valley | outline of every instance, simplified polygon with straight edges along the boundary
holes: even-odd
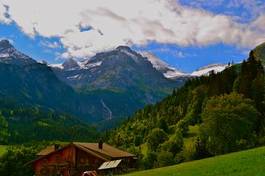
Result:
[[[137,156],[136,168],[141,170],[163,167],[159,170],[132,173],[132,175],[151,174],[161,172],[161,174],[175,173],[174,169],[180,170],[179,174],[190,175],[198,172],[197,167],[203,167],[216,160],[218,166],[222,165],[223,160],[218,158],[226,158],[225,163],[234,162],[229,160],[232,155],[216,156],[264,145],[264,95],[265,89],[263,64],[262,45],[251,51],[248,59],[239,64],[215,64],[203,67],[189,74],[181,72],[165,63],[150,53],[138,53],[125,46],[120,46],[111,51],[99,53],[87,60],[79,61],[69,59],[60,65],[54,65],[38,62],[16,50],[10,43],[4,40],[0,42],[0,80],[2,84],[0,91],[0,99],[2,134],[0,153],[4,159],[10,155],[17,157],[22,153],[27,160],[33,159],[38,151],[51,144],[56,145],[73,141],[90,142],[96,142],[101,139],[116,147],[132,153]],[[240,165],[236,165],[234,169],[243,168],[243,172],[252,172],[251,168],[246,170]],[[216,165],[212,165],[217,174],[223,174]],[[189,161],[203,159],[190,166]],[[255,166],[259,167],[260,159],[254,160]],[[28,166],[24,173],[31,173],[32,169]],[[162,168],[174,164],[179,164],[168,168]],[[19,168],[26,161],[20,161]],[[186,172],[186,167],[194,168]],[[240,160],[241,153],[235,156]],[[204,175],[204,169],[199,173]],[[232,141],[225,141],[228,137]],[[14,160],[2,163],[14,162]],[[228,175],[230,171],[226,169]],[[208,159],[202,158],[213,157]]]
[[[265,0],[132,0],[23,0],[0,0],[0,176],[150,176],[265,176],[265,15]]]

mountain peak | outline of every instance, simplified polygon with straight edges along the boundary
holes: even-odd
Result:
[[[5,40],[1,40],[0,43],[0,51],[8,48],[13,48],[13,47],[9,41],[10,40],[3,39]]]
[[[116,50],[123,51],[132,51],[130,47],[122,45],[120,47],[119,45],[116,49]]]
[[[0,43],[0,61],[1,63],[12,64],[23,66],[30,64],[36,63],[37,62],[28,56],[24,54],[17,50],[16,49],[8,40],[1,40]]]
[[[62,64],[63,68],[67,70],[79,68],[79,65],[77,61],[71,58],[68,59]]]

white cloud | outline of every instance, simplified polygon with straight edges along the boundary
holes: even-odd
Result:
[[[264,31],[264,26],[259,18],[251,24],[243,24],[233,21],[232,17],[214,14],[201,10],[182,6],[174,0],[92,0],[55,0],[0,0],[4,4],[8,6],[10,18],[21,28],[21,30],[30,36],[40,35],[46,37],[59,37],[62,45],[66,48],[66,52],[61,56],[66,57],[85,57],[90,56],[98,52],[112,49],[120,45],[144,45],[151,41],[162,43],[176,44],[181,46],[194,45],[205,45],[222,42],[222,43],[231,44],[247,47],[252,47],[261,41],[265,40]],[[91,29],[81,31],[79,27]],[[0,16],[0,21],[4,20]]]
[[[0,23],[3,23],[8,24],[12,21],[8,18],[7,13],[7,7],[3,4],[2,4],[0,0]]]
[[[163,47],[147,50],[151,53],[156,53],[154,52],[162,53],[166,53],[170,54],[170,55],[175,57],[178,58],[183,58],[187,56],[186,52],[185,55],[183,52],[176,49],[173,50],[167,47],[165,47],[161,46]],[[144,52],[144,51],[145,50],[141,51]]]
[[[52,48],[60,48],[61,46],[58,42],[54,41],[54,42],[45,41],[41,41],[41,45],[45,47]]]

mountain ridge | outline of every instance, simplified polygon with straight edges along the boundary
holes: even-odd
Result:
[[[20,104],[41,106],[54,109],[57,111],[65,112],[81,118],[91,122],[108,121],[108,119],[124,118],[131,114],[136,110],[147,104],[154,103],[166,96],[176,87],[180,86],[182,82],[175,82],[165,79],[161,73],[154,69],[150,63],[139,54],[133,51],[128,47],[119,47],[113,51],[103,53],[99,53],[89,60],[78,62],[72,59],[61,65],[56,65],[59,67],[65,67],[65,75],[61,76],[57,74],[63,69],[51,67],[45,63],[40,63],[15,49],[8,41],[2,41],[0,45],[0,80],[3,84],[0,88],[0,96],[4,99],[13,99]],[[77,81],[84,78],[83,84]],[[76,85],[67,84],[66,80]],[[80,72],[85,72],[79,77]]]
[[[206,65],[197,69],[190,73],[186,73],[179,70],[163,61],[163,60],[154,55],[153,53],[144,51],[139,53],[139,54],[131,49],[130,47],[126,46],[118,46],[114,51],[116,50],[124,53],[129,55],[133,57],[141,55],[142,59],[146,59],[152,64],[153,68],[154,68],[161,73],[162,73],[165,78],[173,80],[181,79],[182,78],[187,79],[191,77],[196,77],[204,75],[207,76],[212,70],[216,73],[223,71],[228,65],[228,64],[213,63],[213,64]],[[57,69],[66,70],[70,68],[64,67],[64,64],[68,64],[70,60],[72,63],[71,69],[73,70],[88,69],[102,65],[102,61],[93,63],[91,60],[91,58],[80,61],[77,61],[71,58],[67,59],[63,63],[59,64],[48,64],[53,68]],[[108,52],[101,52],[103,53],[98,53],[94,56],[92,58],[99,56]],[[107,51],[110,52],[112,51]]]

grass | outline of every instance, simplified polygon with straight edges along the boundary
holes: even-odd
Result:
[[[0,145],[0,156],[2,156],[6,151],[6,147],[8,147],[4,145]]]
[[[167,167],[150,170],[143,171],[131,173],[125,176],[265,176],[265,147],[257,148],[239,152],[224,155],[205,159],[189,162]]]

